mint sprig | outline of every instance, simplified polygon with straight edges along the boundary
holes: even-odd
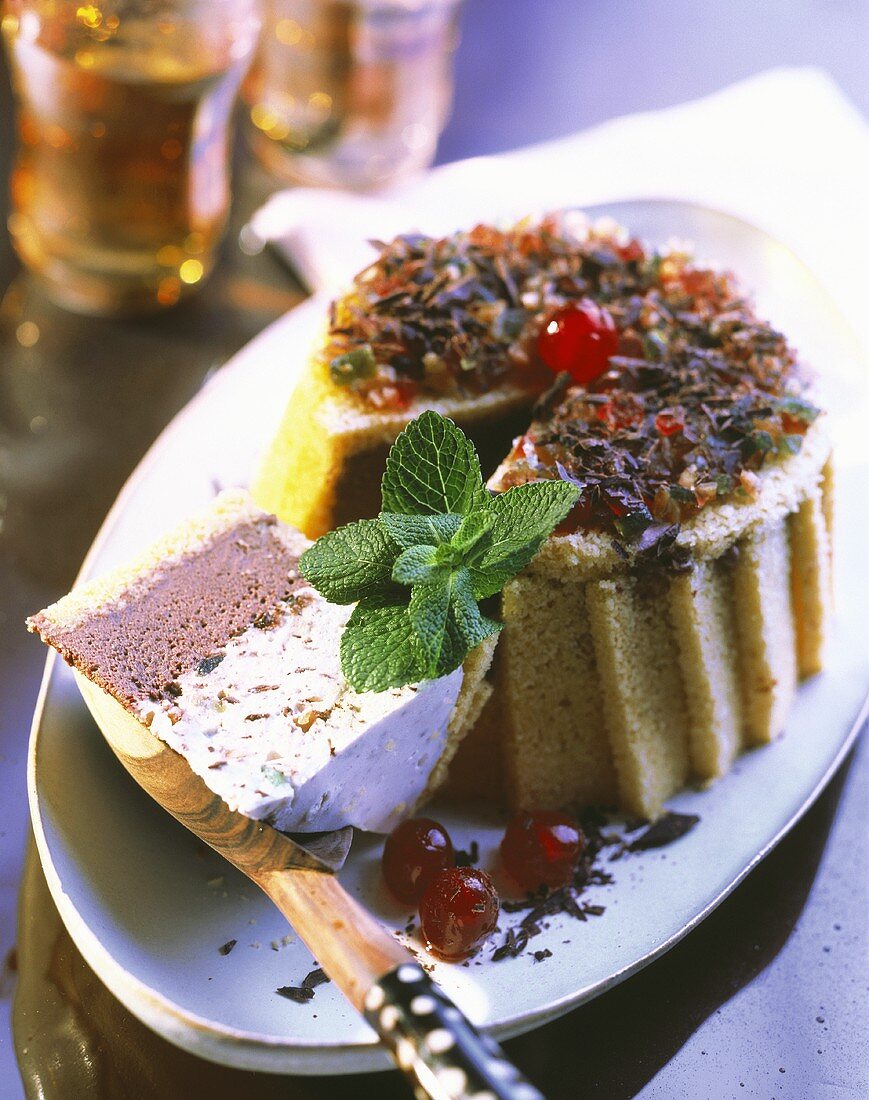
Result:
[[[544,481],[522,485],[497,496],[486,489],[474,445],[452,421],[429,410],[408,425],[390,449],[381,486],[383,510],[378,518],[349,524],[321,537],[300,559],[301,574],[331,603],[356,603],[341,640],[342,672],[356,691],[380,691],[443,676],[458,668],[471,650],[503,625],[481,613],[478,601],[494,595],[534,557],[543,542],[576,503],[580,490],[564,481]]]

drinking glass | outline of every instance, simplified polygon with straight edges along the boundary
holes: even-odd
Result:
[[[451,105],[453,88],[452,57],[457,43],[459,0],[267,0],[262,38],[256,61],[243,89],[252,122],[251,141],[257,156],[272,172],[292,182],[360,189],[379,187],[430,165]]]
[[[229,149],[231,113],[237,90],[255,50],[260,24],[257,0],[102,0],[90,4],[53,0],[3,0],[1,27],[11,64],[19,140],[11,181],[10,230],[18,255],[58,303],[88,313],[138,312],[172,305],[203,281],[212,267],[229,208]]]

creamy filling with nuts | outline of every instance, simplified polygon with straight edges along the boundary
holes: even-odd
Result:
[[[192,768],[232,809],[287,831],[320,831],[351,825],[370,831],[388,832],[418,801],[446,744],[448,724],[462,684],[462,669],[443,678],[380,693],[354,693],[340,671],[340,636],[352,608],[327,604],[311,588],[303,587],[284,605],[235,637],[171,684],[162,702],[142,701],[136,705],[137,715],[155,734],[186,758]]]

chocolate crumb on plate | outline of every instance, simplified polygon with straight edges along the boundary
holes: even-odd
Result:
[[[230,953],[237,943],[237,939],[231,939],[219,947],[218,951],[220,955],[225,956]]]

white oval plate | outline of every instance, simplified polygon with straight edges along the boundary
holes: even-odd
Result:
[[[131,1011],[167,1039],[211,1060],[240,1067],[290,1073],[334,1073],[384,1068],[388,1064],[372,1033],[332,986],[320,987],[313,1001],[300,1006],[274,994],[277,986],[298,984],[314,963],[300,942],[282,943],[289,930],[279,914],[253,886],[151,802],[120,767],[85,711],[66,665],[50,657],[34,722],[29,777],[33,825],[48,884],[72,938],[99,977]],[[866,417],[859,348],[815,279],[783,246],[733,217],[685,204],[649,201],[613,204],[606,210],[653,243],[675,235],[694,239],[699,255],[733,267],[756,289],[760,306],[822,370],[836,422],[842,503],[837,558],[841,593],[836,637],[828,670],[801,688],[784,738],[744,755],[728,776],[706,792],[685,791],[671,801],[672,808],[702,816],[694,831],[664,851],[632,856],[612,865],[616,883],[588,891],[587,900],[607,906],[604,916],[582,923],[556,917],[532,946],[552,949],[552,959],[536,964],[530,955],[493,964],[485,955],[467,967],[436,964],[436,976],[476,1020],[502,1037],[528,1030],[609,988],[672,946],[719,903],[780,838],[819,793],[858,732],[869,673],[865,626],[869,618],[869,588],[863,581],[868,528],[858,483]],[[314,298],[266,330],[213,379],[163,433],[124,488],[86,560],[82,575],[99,573],[123,561],[213,495],[216,485],[246,484],[261,446],[269,439],[323,315],[324,302]],[[341,877],[344,884],[388,925],[402,929],[409,911],[389,900],[379,883],[377,840],[359,836]],[[493,865],[503,823],[469,809],[466,813],[435,806],[459,846],[478,840],[485,865]],[[238,943],[223,957],[217,947],[234,938]]]

